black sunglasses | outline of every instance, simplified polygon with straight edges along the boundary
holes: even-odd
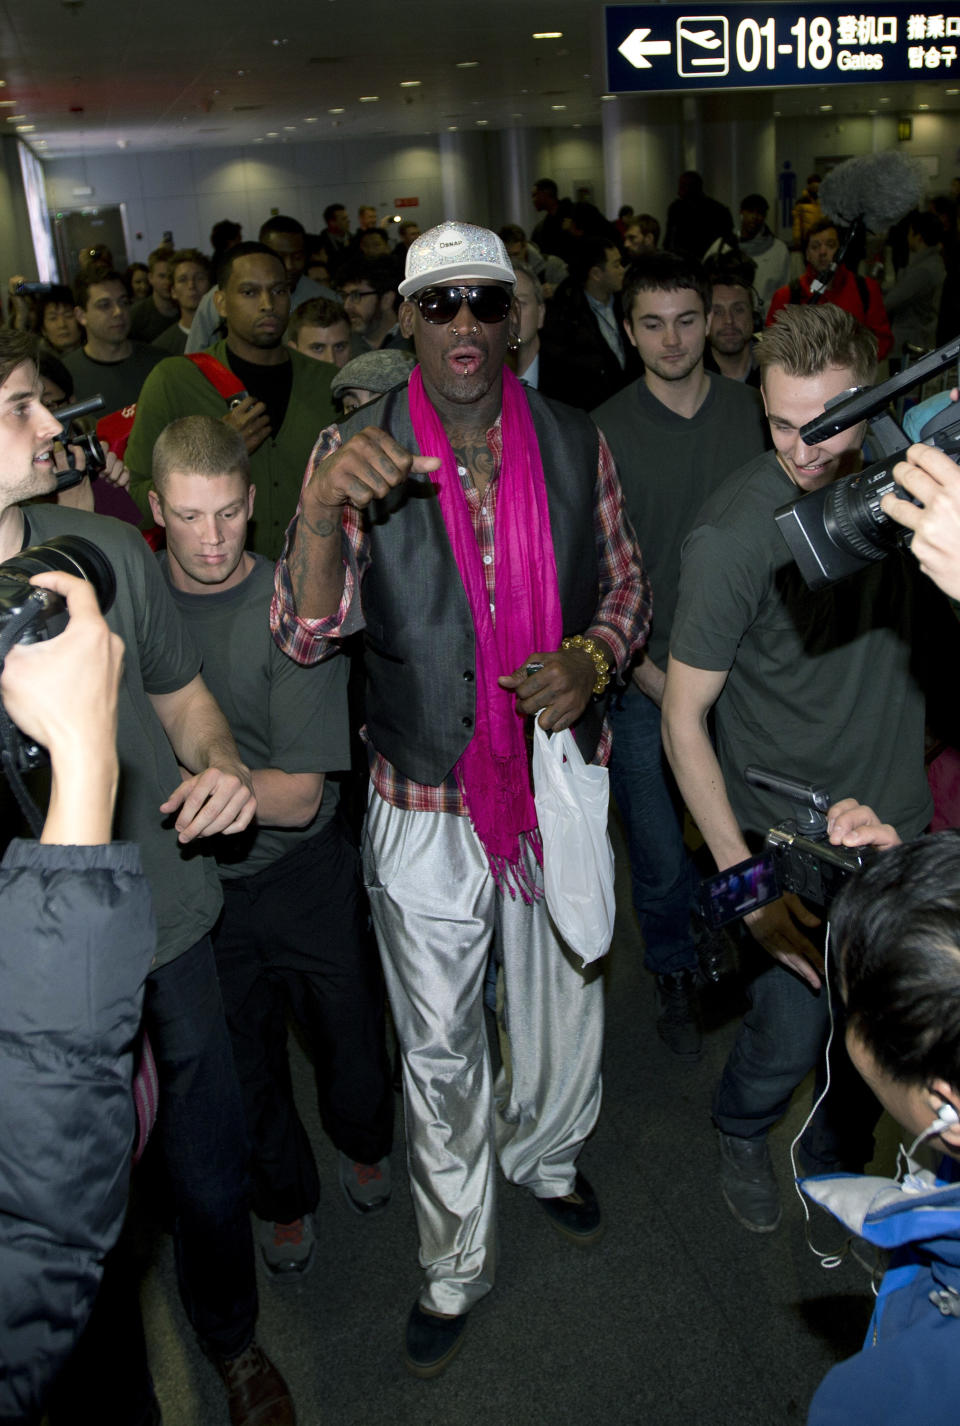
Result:
[[[423,318],[429,323],[438,325],[452,322],[459,312],[463,301],[467,303],[471,313],[480,323],[491,324],[502,322],[507,316],[513,300],[512,292],[501,286],[477,286],[471,287],[452,286],[448,287],[426,287],[414,297]]]

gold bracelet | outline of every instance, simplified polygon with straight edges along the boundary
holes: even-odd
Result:
[[[587,654],[593,662],[596,670],[596,677],[592,690],[592,696],[600,696],[606,689],[611,677],[611,670],[609,656],[595,640],[589,637],[578,635],[562,639],[562,650],[577,649]]]

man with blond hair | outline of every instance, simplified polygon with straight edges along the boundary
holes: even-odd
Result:
[[[800,433],[833,396],[873,378],[877,348],[873,334],[837,306],[787,307],[760,342],[761,389],[774,448],[731,475],[704,504],[685,543],[663,705],[664,742],[683,796],[720,870],[734,866],[755,852],[766,830],[790,813],[780,797],[745,784],[742,771],[751,762],[869,803],[908,837],[920,835],[932,805],[924,774],[924,698],[912,664],[916,574],[907,556],[898,552],[847,581],[813,593],[804,583],[773,520],[776,509],[835,481],[859,466],[863,424],[808,446]],[[750,1004],[714,1098],[713,1115],[719,1138],[723,1195],[735,1218],[753,1232],[773,1232],[780,1219],[779,1196],[765,1137],[805,1075],[822,1057],[828,1021],[821,950],[813,938],[817,915],[789,894],[751,913],[745,921],[754,941]],[[869,1159],[875,1111],[858,1096],[855,1078],[841,1054],[833,1056],[833,1088],[803,1136],[804,1166],[815,1173]],[[716,751],[706,726],[714,710]]]

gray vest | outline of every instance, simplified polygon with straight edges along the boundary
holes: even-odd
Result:
[[[364,577],[362,599],[365,622],[366,723],[373,746],[404,775],[421,784],[439,786],[450,773],[473,735],[476,710],[475,627],[430,476],[412,476],[383,500],[371,503],[366,518],[372,561]],[[565,636],[583,632],[591,623],[600,599],[594,521],[599,448],[597,428],[586,415],[527,390],[544,471]],[[388,431],[405,449],[416,452],[405,386],[393,390],[341,425],[344,440],[367,425]],[[600,736],[604,703],[592,699],[574,731],[585,760],[592,758]]]

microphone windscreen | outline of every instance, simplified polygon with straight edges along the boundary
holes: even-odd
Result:
[[[884,231],[922,203],[924,188],[924,172],[918,161],[898,153],[878,153],[849,159],[835,167],[822,181],[818,196],[824,214],[843,224],[850,224],[858,217],[862,217],[868,232]]]

